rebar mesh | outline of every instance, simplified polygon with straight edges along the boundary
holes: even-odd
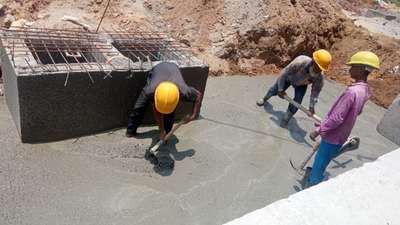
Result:
[[[178,64],[190,65],[193,59],[189,49],[162,33],[156,32],[112,32],[105,34],[99,34],[86,31],[76,30],[45,29],[41,28],[20,28],[8,29],[0,28],[0,37],[2,41],[2,47],[6,50],[6,54],[10,55],[15,68],[19,68],[23,73],[34,74],[44,72],[86,72],[90,77],[90,72],[97,71],[101,71],[107,74],[116,69],[111,62],[110,58],[121,54],[130,59],[129,66],[126,66],[126,70],[143,70],[143,62],[149,62],[150,66],[152,61],[174,61]]]
[[[114,32],[109,34],[113,40],[112,44],[125,56],[129,58],[134,62],[141,61],[148,61],[149,59],[152,61],[175,61],[182,64],[190,64],[192,61],[192,57],[191,53],[189,49],[183,45],[170,38],[164,33],[152,32],[136,32],[132,33],[122,32]]]

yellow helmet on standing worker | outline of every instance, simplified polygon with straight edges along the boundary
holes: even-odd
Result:
[[[171,82],[161,82],[157,87],[155,91],[154,97],[156,110],[161,113],[164,114],[169,114],[173,112],[176,108],[179,101],[179,89],[176,84],[175,84]]]
[[[315,51],[313,54],[313,59],[315,62],[319,67],[322,71],[327,71],[330,65],[332,60],[332,56],[331,55],[327,50],[322,49]]]
[[[349,65],[357,64],[366,65],[376,69],[379,69],[380,67],[380,61],[377,55],[369,51],[362,51],[358,52],[351,57],[350,62],[346,63]]]

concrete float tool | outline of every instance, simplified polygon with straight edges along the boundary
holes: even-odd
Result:
[[[303,176],[305,171],[304,169],[313,156],[317,151],[319,147],[320,143],[320,140],[318,140],[313,146],[312,151],[305,159],[300,165],[299,167],[295,166],[295,165],[291,159],[289,161],[291,166],[299,175]],[[353,151],[353,150],[358,149],[360,142],[360,138],[358,137],[352,137],[344,144],[343,145],[339,151],[339,153],[332,159],[336,158],[346,152]]]
[[[308,154],[304,161],[301,163],[299,167],[295,166],[295,165],[291,159],[289,159],[290,164],[293,169],[300,175],[304,176],[304,169],[305,167],[317,151],[319,148],[320,144],[320,140],[319,140],[313,145],[312,150],[312,152]],[[358,137],[352,137],[343,145],[338,154],[338,155],[333,158],[335,158],[344,153],[350,151],[357,149],[360,143],[360,138]],[[311,113],[310,111],[300,104],[296,102],[288,96],[284,94],[284,99],[308,115],[312,114]],[[318,116],[314,114],[310,117],[312,118],[319,124],[321,123],[322,119]]]
[[[164,140],[159,140],[154,146],[150,148],[148,152],[149,154],[155,156],[155,155],[159,149],[174,133],[174,132],[184,124],[185,124],[185,119],[181,121],[172,128],[170,132],[166,135]]]

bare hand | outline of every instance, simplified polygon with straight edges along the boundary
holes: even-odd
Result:
[[[277,95],[281,98],[283,99],[286,94],[285,91],[279,91]]]
[[[312,141],[316,141],[317,136],[318,138],[318,133],[315,131],[314,131],[310,133],[309,136]]]
[[[308,116],[311,117],[315,114],[315,110],[314,107],[310,107],[309,110],[310,114],[309,112]]]

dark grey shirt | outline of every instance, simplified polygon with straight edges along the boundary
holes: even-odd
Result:
[[[312,88],[310,98],[310,107],[314,107],[318,100],[318,98],[323,86],[323,78],[322,73],[317,73],[313,76],[310,72],[310,67],[313,59],[307,56],[301,55],[296,57],[292,62],[283,69],[279,78],[278,79],[278,86],[280,91],[283,91],[285,82],[288,82],[294,86],[307,85],[312,83]]]
[[[175,83],[178,87],[180,92],[180,99],[184,101],[194,102],[196,99],[198,93],[196,89],[192,87],[187,85],[183,78],[178,66],[176,64],[168,62],[163,62],[153,67],[150,76],[145,87],[143,89],[144,93],[149,100],[153,100],[155,91],[157,87],[161,82],[168,81]]]

